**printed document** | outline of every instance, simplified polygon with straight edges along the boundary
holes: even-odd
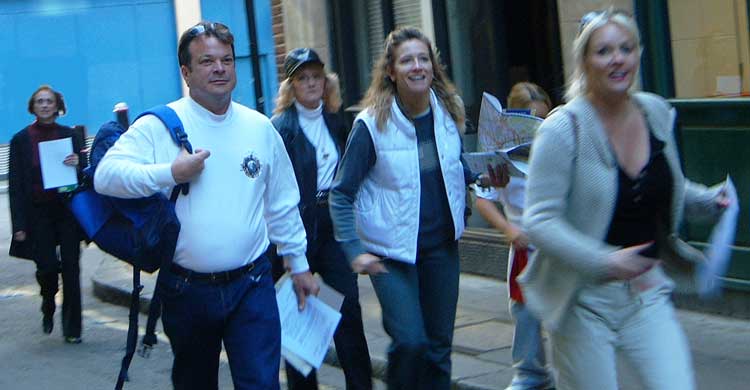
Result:
[[[313,296],[307,296],[304,311],[299,311],[297,307],[297,301],[291,278],[287,277],[278,282],[276,295],[281,323],[282,356],[304,375],[308,374],[312,368],[320,368],[341,317],[339,310],[344,297],[319,281],[321,288],[320,298]]]
[[[463,153],[462,156],[468,167],[474,173],[479,173],[481,172],[488,173],[488,167],[495,167],[501,165],[508,165],[510,176],[525,177],[528,171],[528,157],[531,144],[526,143],[520,145],[498,150],[485,152]]]
[[[718,294],[720,290],[720,278],[724,276],[728,267],[731,257],[731,248],[734,242],[737,221],[739,210],[738,200],[736,190],[730,177],[728,175],[723,190],[730,203],[723,213],[721,218],[712,231],[707,249],[705,253],[707,261],[704,267],[700,271],[698,277],[698,292],[703,297],[710,297]]]
[[[63,162],[66,157],[73,153],[72,140],[71,137],[56,140],[40,142],[38,146],[43,184],[45,190],[55,188],[79,184],[78,183],[76,167],[65,165]]]

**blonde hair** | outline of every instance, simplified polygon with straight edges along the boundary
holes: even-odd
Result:
[[[548,110],[552,110],[552,105],[551,100],[547,93],[539,85],[529,82],[519,82],[512,87],[507,99],[508,108],[514,109],[515,108],[520,108],[525,109],[530,108],[533,102],[541,102],[545,104]]]
[[[389,77],[389,70],[394,66],[396,49],[405,42],[414,39],[421,41],[427,46],[433,69],[433,75],[432,88],[439,99],[449,113],[459,129],[463,132],[465,124],[465,109],[462,101],[458,95],[455,87],[451,82],[437,52],[429,39],[419,29],[412,27],[403,27],[393,31],[386,37],[383,52],[374,65],[371,73],[372,81],[360,105],[372,111],[376,119],[378,128],[382,129],[390,117],[392,101],[397,92],[396,86]]]
[[[588,88],[586,79],[585,64],[585,60],[590,40],[594,32],[608,24],[615,24],[629,33],[633,38],[635,42],[635,50],[637,50],[640,57],[641,47],[641,41],[638,27],[634,19],[629,15],[622,11],[611,8],[604,11],[597,11],[584,15],[580,32],[573,43],[574,69],[565,96],[566,100],[569,101],[586,93]],[[635,88],[636,83],[632,83],[631,90]]]
[[[342,103],[339,80],[337,75],[333,73],[327,73],[325,76],[325,84],[323,96],[323,106],[325,111],[333,113],[338,112],[341,107]],[[287,78],[280,84],[273,114],[280,114],[290,107],[295,101],[294,89],[292,83],[292,77]]]

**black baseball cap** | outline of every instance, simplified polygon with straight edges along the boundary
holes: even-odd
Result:
[[[324,67],[324,64],[317,53],[312,48],[296,48],[289,52],[286,57],[284,63],[284,68],[288,79],[302,66],[309,63],[317,63]]]

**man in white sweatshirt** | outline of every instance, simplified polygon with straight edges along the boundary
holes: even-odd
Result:
[[[233,36],[228,28],[220,23],[201,22],[183,33],[179,41],[178,56],[182,75],[189,88],[189,96],[168,104],[179,116],[196,152],[189,154],[173,142],[168,131],[159,119],[150,115],[138,119],[107,153],[95,172],[95,188],[100,193],[123,198],[145,197],[160,191],[166,194],[177,184],[190,183],[190,193],[178,197],[175,207],[181,226],[172,266],[161,271],[160,288],[163,305],[163,325],[174,352],[172,379],[175,389],[217,389],[219,357],[223,343],[228,356],[235,389],[279,389],[280,324],[268,259],[263,255],[270,242],[274,242],[292,275],[300,309],[304,306],[306,294],[317,294],[318,286],[312,277],[305,256],[306,238],[298,210],[299,194],[293,170],[280,137],[266,116],[230,100],[236,82]]]

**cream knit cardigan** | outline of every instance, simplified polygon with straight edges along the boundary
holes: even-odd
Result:
[[[526,204],[522,225],[537,249],[525,271],[519,278],[527,305],[531,311],[541,319],[547,329],[553,331],[561,324],[582,287],[601,284],[607,281],[608,273],[607,256],[618,248],[604,242],[614,211],[618,188],[618,166],[603,126],[593,106],[585,97],[578,97],[553,113],[541,126],[532,147],[526,194]],[[720,188],[710,188],[687,181],[682,174],[672,130],[674,126],[675,111],[662,97],[642,92],[631,95],[643,110],[655,137],[666,143],[664,151],[673,179],[673,188],[669,226],[673,234],[684,216],[717,218],[720,213],[714,202]],[[577,136],[571,113],[577,118],[578,127]]]

